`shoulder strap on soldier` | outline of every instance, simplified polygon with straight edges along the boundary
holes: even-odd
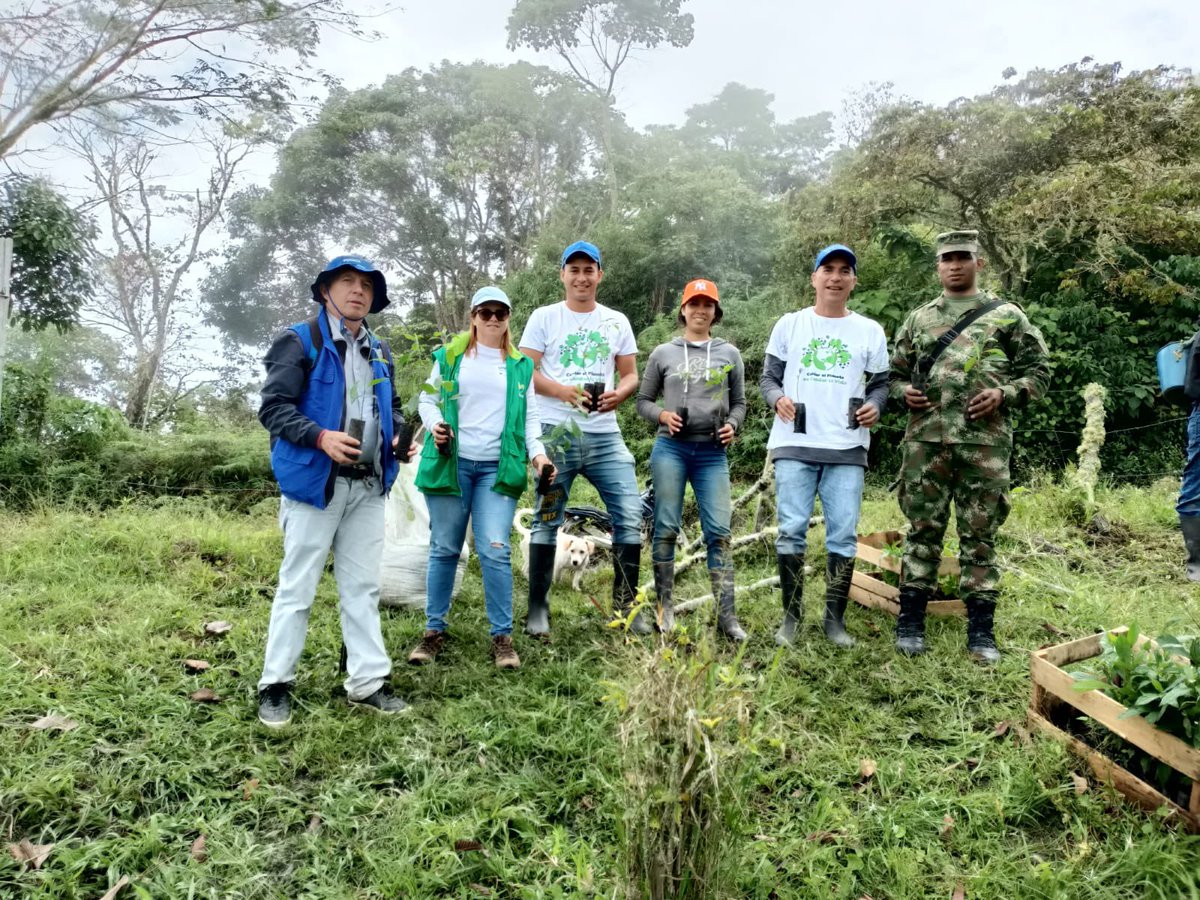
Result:
[[[996,298],[968,312],[952,325],[946,332],[942,334],[933,348],[927,355],[918,360],[917,370],[927,375],[936,361],[952,342],[967,328],[980,318],[1008,301]]]

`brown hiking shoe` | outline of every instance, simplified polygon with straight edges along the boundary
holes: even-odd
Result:
[[[420,642],[409,655],[408,663],[412,665],[424,665],[434,661],[447,639],[445,632],[431,630],[427,630]]]
[[[520,659],[513,646],[511,635],[499,635],[493,638],[492,649],[492,654],[496,667],[506,669],[515,669],[520,667]]]

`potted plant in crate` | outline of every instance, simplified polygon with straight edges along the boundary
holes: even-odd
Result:
[[[1032,725],[1065,744],[1088,763],[1095,775],[1147,810],[1165,807],[1192,831],[1200,831],[1200,637],[1185,641],[1166,636],[1155,642],[1139,634],[1136,628],[1120,628],[1033,652],[1031,659],[1032,693],[1028,719]],[[1071,671],[1066,667],[1088,661],[1082,669]]]
[[[899,615],[899,581],[903,551],[903,534],[898,531],[885,531],[858,536],[856,557],[879,571],[856,569],[852,576],[849,597],[864,607],[880,609],[893,615]],[[965,616],[965,606],[958,595],[959,564],[954,557],[944,556],[939,566],[937,595],[928,603],[927,612],[931,615],[950,615]]]

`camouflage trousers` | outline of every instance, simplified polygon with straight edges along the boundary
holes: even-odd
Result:
[[[994,546],[996,534],[1009,514],[1009,462],[1012,446],[960,444],[909,441],[904,443],[899,495],[899,506],[912,525],[905,542],[902,569],[902,583],[932,591],[937,586],[937,571],[942,555],[943,542],[953,500],[959,539],[960,594],[964,599],[979,594],[995,596],[999,580]]]

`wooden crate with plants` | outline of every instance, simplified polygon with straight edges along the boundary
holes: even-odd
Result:
[[[1164,636],[1155,642],[1125,627],[1034,651],[1031,657],[1032,694],[1028,716],[1030,724],[1064,744],[1087,763],[1098,778],[1149,811],[1165,808],[1191,831],[1200,832],[1200,637],[1184,641]],[[1088,664],[1068,672],[1067,667],[1080,663]]]
[[[856,558],[875,567],[880,571],[864,571],[857,568],[853,573],[849,595],[851,599],[865,607],[880,609],[894,615],[899,613],[899,580],[903,550],[903,534],[898,531],[886,531],[858,536]],[[958,589],[959,565],[956,559],[945,556],[939,566],[939,588],[937,596],[928,603],[927,614],[965,616],[965,604],[957,597]]]

